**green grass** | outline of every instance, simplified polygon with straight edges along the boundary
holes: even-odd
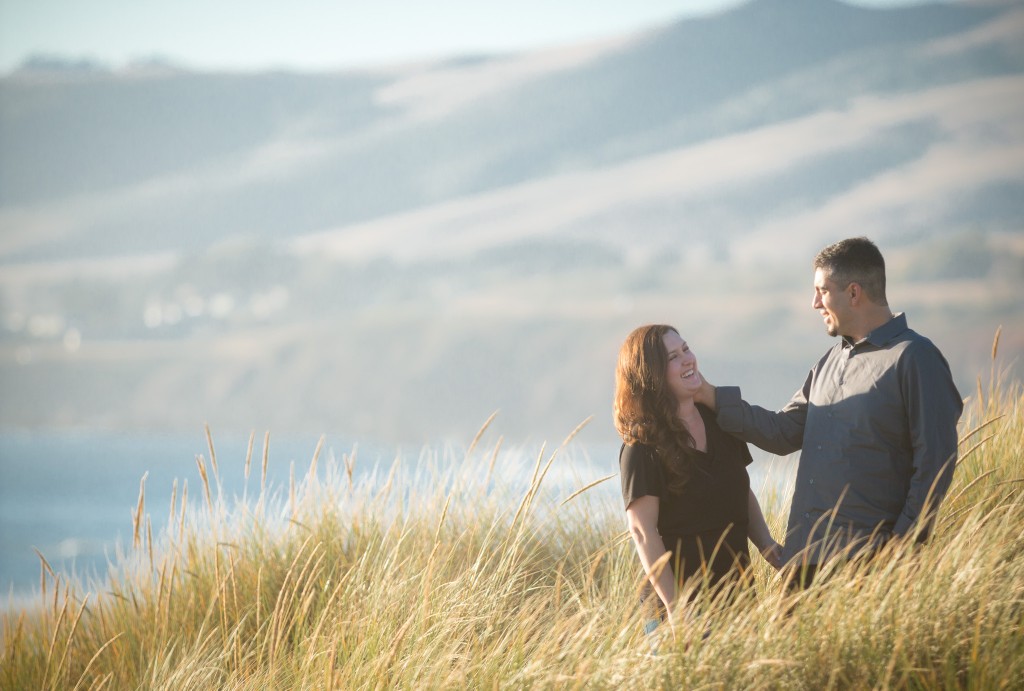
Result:
[[[3,689],[568,688],[809,689],[979,689],[1020,688],[1024,673],[1024,396],[1019,385],[1002,385],[994,378],[971,397],[961,424],[962,459],[932,540],[923,547],[899,550],[868,568],[848,563],[807,591],[789,596],[759,559],[753,595],[729,602],[701,602],[682,622],[658,629],[658,655],[651,657],[636,603],[643,576],[614,493],[589,489],[567,499],[545,491],[545,473],[563,460],[558,452],[540,451],[528,489],[512,493],[498,447],[474,443],[454,471],[435,461],[415,479],[397,472],[375,483],[354,483],[350,458],[329,466],[322,481],[313,468],[279,497],[268,492],[233,506],[217,498],[216,455],[202,463],[201,501],[176,496],[167,533],[153,536],[141,492],[132,551],[116,568],[109,583],[77,585],[44,567],[38,604],[4,615],[0,683]],[[778,536],[785,518],[785,498],[766,498],[770,523]]]

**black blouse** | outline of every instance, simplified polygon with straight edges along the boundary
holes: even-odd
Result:
[[[658,528],[667,549],[673,551],[672,568],[681,581],[697,574],[706,575],[712,585],[737,569],[743,571],[749,566],[750,560],[747,546],[749,477],[746,468],[752,458],[746,443],[724,432],[718,425],[712,412],[703,406],[697,405],[707,431],[707,452],[696,452],[687,483],[680,493],[672,492],[668,487],[664,469],[653,446],[645,444],[623,444],[620,453],[620,471],[623,500],[626,508],[639,497],[653,495],[659,498]]]

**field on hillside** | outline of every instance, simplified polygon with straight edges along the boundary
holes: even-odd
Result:
[[[1014,687],[1024,673],[1024,389],[995,375],[971,393],[961,425],[961,460],[932,541],[914,550],[899,548],[869,570],[848,563],[805,592],[786,596],[777,578],[758,560],[754,594],[728,603],[698,600],[685,616],[648,638],[636,604],[642,576],[618,503],[596,490],[597,476],[566,497],[545,491],[545,479],[560,463],[560,448],[540,452],[525,491],[512,492],[491,429],[476,439],[455,471],[426,466],[413,486],[394,473],[363,484],[352,481],[352,459],[345,457],[319,481],[315,466],[280,496],[271,492],[234,504],[218,498],[216,456],[201,461],[205,485],[175,499],[167,535],[153,535],[142,494],[136,514],[133,551],[112,571],[110,584],[75,585],[43,565],[40,598],[35,608],[4,614],[0,683],[3,689],[412,688],[931,688],[986,689]],[[785,520],[786,497],[761,497],[777,537]],[[261,474],[258,442],[247,462],[255,479]]]

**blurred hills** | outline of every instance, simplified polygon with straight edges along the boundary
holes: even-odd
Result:
[[[496,408],[503,433],[555,438],[593,414],[592,438],[609,441],[612,374],[617,347],[631,328],[649,320],[675,323],[694,347],[709,380],[740,383],[754,401],[780,406],[800,384],[809,365],[831,344],[810,304],[810,260],[823,244],[862,233],[878,242],[890,263],[890,303],[946,352],[965,396],[988,368],[992,336],[1001,324],[1001,362],[1019,377],[1024,323],[1024,7],[1019,3],[927,4],[893,10],[864,9],[829,0],[757,0],[727,11],[612,40],[527,54],[455,57],[443,62],[334,73],[195,73],[158,59],[115,70],[83,61],[36,58],[0,80],[0,420],[4,427],[98,426],[127,429],[266,428],[410,441],[471,433]]]

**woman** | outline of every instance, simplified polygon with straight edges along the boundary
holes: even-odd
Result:
[[[620,452],[620,472],[628,525],[641,561],[661,602],[670,613],[680,588],[708,586],[717,589],[732,583],[749,584],[750,559],[746,539],[750,539],[773,568],[779,569],[781,549],[770,534],[745,467],[753,460],[745,443],[719,429],[713,412],[693,402],[701,383],[696,357],[674,327],[648,324],[633,331],[622,346],[617,366],[614,411],[616,427],[624,442]],[[666,568],[656,568],[668,550],[672,550]]]

